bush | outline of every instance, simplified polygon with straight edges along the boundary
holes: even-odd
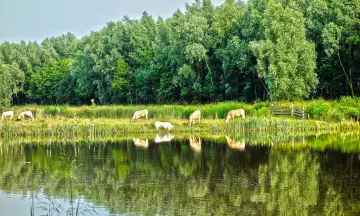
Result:
[[[306,107],[306,111],[310,116],[310,117],[315,119],[324,118],[328,116],[331,106],[329,103],[322,99],[318,100],[315,100],[310,102],[310,104]]]
[[[43,115],[44,117],[51,116],[57,116],[58,112],[58,109],[57,108],[53,106],[48,106],[50,107],[45,107],[43,111]]]

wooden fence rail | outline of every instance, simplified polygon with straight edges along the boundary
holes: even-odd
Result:
[[[270,108],[270,112],[272,116],[293,116],[301,119],[305,119],[306,115],[304,107],[302,108],[297,108],[293,106],[293,105],[289,107],[281,106],[275,106],[271,104]]]

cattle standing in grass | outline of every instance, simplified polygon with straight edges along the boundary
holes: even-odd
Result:
[[[137,111],[133,114],[132,121],[134,122],[139,118],[143,117],[145,116],[147,120],[148,118],[148,110],[146,109],[144,110]]]
[[[197,153],[201,152],[201,140],[200,138],[196,139],[196,138],[192,136],[193,137],[189,137],[189,143],[192,150]]]
[[[191,128],[194,124],[197,119],[200,123],[201,115],[201,114],[200,110],[197,110],[195,111],[190,115],[189,120],[189,124]]]
[[[243,117],[241,118],[245,119],[245,110],[243,109],[238,109],[236,110],[232,110],[227,113],[226,121],[224,122],[228,122],[231,118],[234,119],[236,117]]]
[[[33,115],[31,111],[24,111],[26,112],[21,112],[18,117],[17,119],[20,120],[25,119],[23,120],[32,119],[30,120],[34,121],[34,119]]]
[[[138,148],[142,148],[147,149],[148,147],[148,139],[133,138],[133,141],[136,147]]]
[[[13,120],[14,118],[14,112],[12,111],[5,111],[7,112],[3,112],[1,116],[1,120],[9,118],[9,119]]]
[[[155,143],[169,142],[175,137],[170,134],[163,136],[162,137],[157,134],[155,139]]]
[[[229,147],[229,148],[241,151],[244,151],[245,149],[245,139],[237,140],[229,138],[231,137],[226,136],[227,143]]]
[[[174,127],[171,123],[167,122],[162,122],[156,121],[154,124],[154,125],[156,129],[157,130],[162,127],[165,129],[167,129],[169,131]]]

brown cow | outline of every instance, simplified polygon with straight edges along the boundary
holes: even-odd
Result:
[[[20,120],[25,119],[23,120],[32,119],[30,120],[34,121],[34,119],[33,115],[31,111],[24,111],[26,112],[21,112],[18,117],[17,119]]]
[[[201,145],[202,143],[200,138],[196,139],[194,136],[190,136],[189,139],[189,143],[191,148],[194,152],[199,153],[201,152]]]
[[[147,120],[148,118],[148,111],[146,108],[145,110],[141,110],[137,111],[133,114],[132,120],[134,123],[137,119],[145,116]]]
[[[237,140],[229,138],[231,137],[226,136],[226,140],[229,147],[229,148],[241,151],[244,151],[245,149],[245,139]]]
[[[197,119],[200,123],[201,115],[201,114],[200,110],[197,110],[195,111],[190,115],[189,120],[189,126],[192,127]]]
[[[224,122],[228,122],[231,118],[234,119],[236,117],[243,117],[241,118],[245,119],[245,110],[243,109],[238,109],[236,110],[232,110],[227,113],[226,121]]]
[[[142,148],[147,149],[148,147],[148,139],[133,138],[133,141],[136,147],[138,148]]]

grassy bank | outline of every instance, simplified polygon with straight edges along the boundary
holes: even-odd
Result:
[[[149,117],[153,119],[170,121],[172,119],[186,119],[195,110],[200,108],[203,118],[214,119],[224,119],[228,111],[234,109],[243,108],[246,112],[246,116],[253,117],[259,117],[268,118],[270,115],[270,102],[258,102],[251,104],[246,104],[238,102],[224,102],[201,105],[111,105],[91,107],[92,106],[68,106],[64,105],[60,106],[42,106],[36,105],[18,106],[10,108],[0,108],[0,111],[14,110],[16,115],[22,111],[29,110],[33,112],[37,118],[49,118],[60,117],[71,118],[75,117],[92,119],[99,118],[124,119],[130,119],[133,113],[138,110],[147,108],[149,111]],[[332,122],[346,121],[354,119],[357,120],[360,118],[360,98],[344,97],[338,100],[328,101],[321,99],[309,101],[294,102],[294,107],[304,107],[311,120],[318,120]],[[276,105],[285,106],[290,106],[290,101],[282,101],[273,103]]]
[[[307,120],[300,120],[290,117],[271,117],[269,108],[270,102],[262,102],[251,104],[246,104],[235,102],[229,102],[199,105],[126,105],[117,106],[113,105],[109,106],[81,106],[77,107],[65,106],[46,106],[32,105],[9,108],[1,108],[1,111],[10,110],[15,111],[15,116],[22,111],[29,110],[33,112],[35,116],[35,122],[25,121],[17,121],[5,120],[0,123],[0,132],[2,137],[33,136],[77,136],[81,135],[102,136],[109,136],[117,134],[134,133],[155,133],[154,121],[168,121],[173,123],[175,127],[172,132],[234,133],[271,132],[331,131],[352,130],[359,130],[360,103],[358,98],[353,99],[348,97],[345,97],[335,101],[325,101],[320,99],[307,102],[294,102],[295,107],[304,107],[307,113],[311,117]],[[228,111],[234,109],[243,108],[246,112],[246,119],[237,119],[226,124],[224,120]],[[187,118],[195,109],[200,109],[203,117],[200,124],[195,124],[195,127],[191,128],[187,125]],[[141,119],[133,124],[130,120],[131,116],[136,110],[145,109],[149,109],[149,120]],[[278,102],[274,105],[289,106],[291,102]]]
[[[0,132],[2,137],[50,136],[54,137],[59,136],[110,136],[118,134],[137,133],[156,133],[154,126],[155,119],[144,120],[143,119],[133,123],[128,119],[116,119],[98,118],[94,119],[78,118],[39,118],[35,121],[6,121],[0,125]],[[192,132],[215,133],[229,134],[234,133],[242,134],[246,133],[287,132],[327,131],[358,130],[360,127],[359,122],[351,121],[332,123],[314,120],[302,120],[282,118],[265,118],[249,117],[244,120],[239,119],[225,123],[223,119],[203,119],[200,124],[198,123],[192,128],[189,127],[185,119],[170,119],[174,126],[173,133],[184,132]]]

